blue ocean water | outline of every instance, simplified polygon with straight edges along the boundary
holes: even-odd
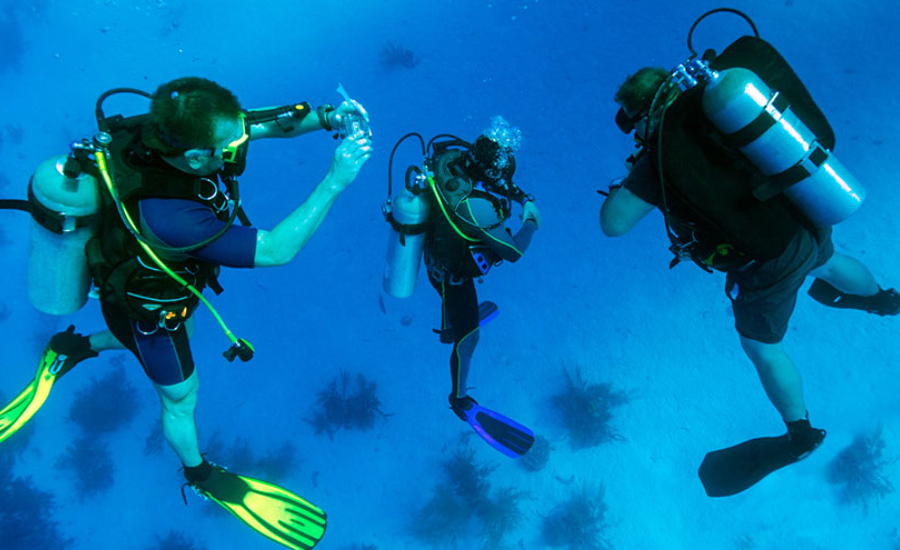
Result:
[[[193,348],[202,382],[197,417],[202,446],[214,459],[261,477],[293,448],[293,461],[278,481],[329,512],[329,528],[319,548],[399,550],[430,547],[442,529],[423,536],[415,527],[447,475],[444,465],[470,450],[495,502],[507,487],[520,492],[518,522],[498,539],[484,532],[483,501],[465,501],[472,514],[446,515],[446,548],[552,548],[544,527],[575,495],[588,494],[597,514],[582,527],[596,535],[594,546],[627,549],[892,549],[900,547],[898,494],[849,502],[830,472],[857,435],[882,434],[881,480],[896,484],[900,412],[897,399],[897,319],[824,308],[801,295],[784,345],[802,372],[812,421],[830,432],[824,446],[806,461],[779,472],[740,496],[716,500],[706,497],[695,473],[706,451],[784,430],[738,343],[721,273],[713,276],[685,263],[672,270],[661,215],[653,214],[626,237],[606,239],[598,228],[599,190],[623,173],[632,140],[615,129],[613,95],[624,77],[643,65],[673,66],[688,57],[685,39],[692,22],[718,2],[428,1],[251,3],[172,0],[0,1],[0,198],[24,198],[27,180],[37,164],[94,132],[93,101],[106,89],[123,86],[152,90],[162,82],[188,74],[211,78],[233,90],[246,107],[341,101],[335,90],[339,82],[370,111],[376,152],[294,263],[280,269],[223,271],[224,294],[214,302],[233,330],[258,349],[251,363],[225,363],[220,354],[228,343],[208,313],[199,310]],[[182,503],[180,463],[158,438],[158,400],[138,364],[126,354],[110,353],[82,365],[59,385],[25,434],[0,446],[0,466],[8,497],[0,502],[0,550],[28,548],[214,550],[278,548],[189,492]],[[550,443],[549,463],[532,473],[483,444],[447,408],[449,350],[430,331],[440,322],[440,301],[422,276],[415,296],[401,301],[382,296],[381,279],[388,228],[381,216],[389,153],[396,139],[410,131],[474,138],[498,113],[524,132],[516,182],[536,196],[545,221],[522,261],[495,269],[478,288],[479,296],[499,303],[501,314],[482,333],[469,382],[480,402],[521,420]],[[750,14],[761,32],[790,62],[836,130],[836,154],[868,189],[867,203],[833,234],[838,251],[862,259],[884,287],[900,285],[895,239],[898,75],[894,67],[899,16],[893,3],[792,0],[764,3],[741,0],[728,4]],[[27,383],[48,337],[73,322],[84,333],[104,328],[96,301],[66,319],[37,314],[25,296],[29,220],[20,212],[1,212],[0,320],[5,338],[0,366],[0,395],[8,399]],[[242,186],[245,207],[257,227],[270,228],[301,202],[327,170],[336,142],[322,132],[293,140],[254,143]],[[629,400],[611,410],[614,438],[586,449],[575,446],[551,400],[563,391],[567,372],[626,394]],[[316,395],[344,370],[376,382],[381,411],[371,429],[315,434]],[[70,412],[97,383],[130,419],[115,431],[82,440]],[[721,49],[747,30],[739,18],[724,15],[705,21],[694,36],[695,47]],[[382,57],[389,43],[414,52],[414,67]],[[414,146],[400,150],[394,174],[422,161]],[[94,470],[82,480],[69,466],[77,457]],[[171,533],[183,533],[187,543],[161,543]],[[121,110],[141,110],[141,102],[122,101]],[[111,372],[120,384],[101,384]]]

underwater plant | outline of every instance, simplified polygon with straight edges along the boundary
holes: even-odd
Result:
[[[517,495],[504,491],[498,494],[498,500],[489,503],[490,483],[487,478],[497,467],[493,465],[480,464],[475,461],[475,451],[470,447],[464,446],[440,464],[447,480],[435,486],[428,502],[414,516],[411,531],[414,537],[434,547],[448,545],[458,538],[476,512],[480,515],[484,513],[491,525],[490,530],[483,522],[483,533],[487,538],[490,533],[497,533],[502,537],[505,526],[513,523],[517,510]],[[477,511],[478,506],[486,506],[485,511]],[[494,508],[489,508],[490,504],[496,504]]]
[[[64,548],[71,544],[73,540],[63,536],[56,521],[54,498],[52,494],[36,488],[30,478],[15,477],[12,468],[13,462],[11,457],[0,456],[0,538],[3,550],[28,550],[56,548]]]
[[[146,550],[205,550],[206,546],[198,545],[195,541],[190,539],[184,532],[170,531],[165,538],[159,538],[155,545],[147,547]]]
[[[475,450],[470,447],[466,446],[457,450],[452,457],[441,464],[450,486],[456,495],[467,502],[479,502],[487,498],[490,488],[490,483],[487,478],[497,467],[496,465],[475,463]]]
[[[297,451],[295,446],[289,442],[285,442],[282,446],[270,452],[266,455],[258,460],[257,467],[266,480],[276,482],[284,479],[296,468],[299,461],[297,457]]]
[[[610,546],[603,536],[606,526],[604,519],[607,508],[604,499],[604,490],[602,486],[596,489],[590,490],[584,486],[565,503],[553,510],[550,515],[544,518],[542,526],[542,535],[546,543],[551,547],[556,548],[565,547],[571,550],[607,550]]]
[[[119,367],[99,379],[94,379],[90,387],[77,393],[70,407],[69,414],[69,419],[81,428],[83,434],[87,435],[106,434],[126,426],[134,419],[138,412],[137,392],[124,376],[124,369]]]
[[[162,451],[164,447],[165,439],[161,426],[157,423],[153,429],[151,429],[145,439],[144,452],[145,455],[151,455]]]
[[[238,472],[255,472],[257,463],[254,451],[246,439],[242,438],[237,438],[231,446],[225,448],[221,456],[224,463],[229,469]]]
[[[535,441],[531,449],[517,460],[518,464],[527,471],[534,472],[542,470],[548,464],[551,447],[548,440],[541,436],[536,436]]]
[[[55,467],[69,470],[76,475],[76,491],[80,499],[96,496],[112,486],[115,468],[109,453],[106,443],[97,437],[82,435],[66,448],[66,452],[58,457]]]
[[[231,446],[226,446],[216,433],[207,445],[204,455],[209,457],[214,462],[219,463],[232,471],[263,478],[273,482],[287,477],[299,461],[296,455],[296,448],[289,442],[261,457],[257,457],[253,448],[245,438],[237,438]]]
[[[210,440],[205,449],[204,456],[214,463],[222,465],[231,471],[254,476],[260,475],[256,472],[257,465],[257,461],[253,450],[246,439],[239,437],[233,441],[231,446],[227,446],[220,438],[217,431]]]
[[[382,45],[379,55],[379,61],[381,66],[386,69],[398,69],[396,68],[410,69],[415,68],[420,62],[420,60],[413,51],[399,44],[389,41]]]
[[[872,433],[857,434],[851,443],[832,460],[828,468],[828,481],[839,488],[841,501],[846,504],[860,504],[865,510],[873,500],[877,501],[894,490],[884,471],[885,466],[891,462],[884,455],[885,443],[882,433],[882,427],[878,426]]]
[[[523,518],[519,505],[520,501],[527,496],[526,492],[520,491],[512,487],[503,487],[496,491],[494,496],[478,504],[476,508],[476,513],[482,524],[482,535],[489,547],[496,548],[502,541],[506,534],[514,530],[522,524]]]
[[[566,369],[565,374],[565,387],[562,393],[552,396],[551,403],[561,414],[563,424],[568,432],[571,448],[576,449],[594,447],[609,441],[622,438],[610,425],[613,409],[625,403],[629,400],[625,393],[613,390],[609,383],[589,384],[582,378],[580,371],[576,370],[574,376]]]
[[[422,542],[435,547],[444,546],[456,541],[464,530],[472,515],[473,510],[468,501],[460,497],[455,490],[446,484],[439,484],[434,489],[431,497],[424,507],[415,513],[410,528],[412,535]]]
[[[327,433],[331,439],[340,428],[368,430],[374,425],[376,414],[384,418],[392,415],[384,412],[379,408],[381,404],[376,394],[377,383],[367,380],[364,375],[358,373],[355,379],[355,390],[351,387],[350,376],[348,372],[341,370],[339,375],[324,389],[317,393],[317,403],[322,407],[323,411],[317,412],[311,421],[306,421],[315,426],[315,434]]]

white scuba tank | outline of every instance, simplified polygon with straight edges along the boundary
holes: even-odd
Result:
[[[704,112],[720,131],[730,136],[743,131],[738,149],[766,175],[781,179],[786,188],[783,192],[811,221],[820,226],[830,226],[845,220],[859,208],[865,198],[865,189],[833,155],[819,143],[816,136],[779,95],[765,84],[759,76],[746,68],[730,68],[717,73],[707,72],[709,80],[703,93],[702,103]]]
[[[430,204],[423,193],[415,194],[403,187],[392,202],[391,212],[395,223],[391,224],[388,240],[386,259],[383,276],[383,289],[390,295],[397,298],[406,298],[414,293],[418,276],[418,272],[422,259],[425,237],[425,228],[413,229],[417,225],[423,224],[428,220],[430,213]],[[413,233],[399,231],[395,224],[407,229]]]
[[[66,315],[79,310],[86,302],[90,286],[90,278],[85,252],[85,244],[92,237],[96,227],[95,218],[99,205],[98,185],[94,177],[84,173],[79,174],[76,179],[67,178],[63,171],[67,156],[60,156],[45,161],[38,167],[31,180],[29,195],[32,210],[27,285],[29,298],[35,308],[42,312],[54,315]]]

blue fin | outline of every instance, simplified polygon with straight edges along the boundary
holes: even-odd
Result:
[[[512,458],[517,458],[527,453],[534,443],[534,435],[532,430],[499,413],[483,407],[473,402],[472,407],[464,412],[466,420],[475,431],[489,444],[502,453]]]

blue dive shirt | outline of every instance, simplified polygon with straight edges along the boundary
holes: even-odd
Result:
[[[140,214],[144,231],[148,231],[154,238],[171,247],[187,247],[213,236],[223,228],[226,222],[219,220],[210,208],[194,200],[166,198],[150,198],[139,201]],[[190,257],[206,262],[226,267],[253,268],[257,238],[257,229],[250,227],[245,227],[235,224],[230,227],[222,236],[204,247],[186,252]]]

